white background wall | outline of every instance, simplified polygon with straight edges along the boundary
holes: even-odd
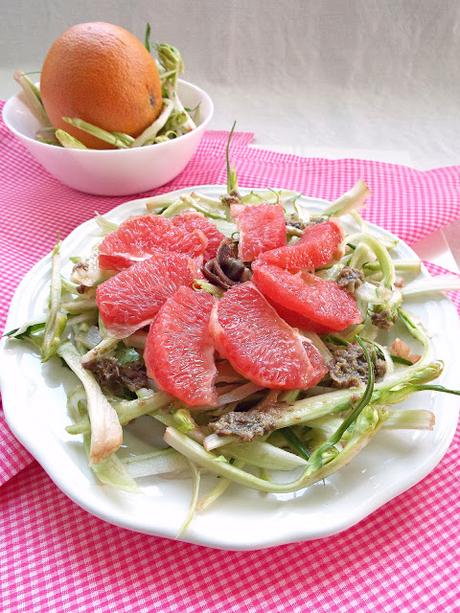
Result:
[[[259,142],[271,145],[297,145],[314,153],[327,149],[354,151],[378,150],[383,158],[407,154],[414,165],[425,168],[460,163],[460,0],[136,0],[0,0],[0,97],[7,97],[17,89],[9,76],[15,67],[39,70],[49,44],[67,27],[77,22],[103,20],[122,25],[142,38],[146,21],[151,21],[154,38],[176,44],[182,51],[186,64],[186,78],[206,88],[217,103],[213,128],[228,129],[235,118],[239,128],[254,131]]]

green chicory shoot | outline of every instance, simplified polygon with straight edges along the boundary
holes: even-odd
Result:
[[[84,144],[74,137],[67,132],[61,129],[57,129],[55,132],[55,137],[64,148],[83,149],[88,149]]]
[[[227,183],[227,195],[236,195],[238,192],[238,183],[236,171],[236,167],[231,167],[230,160],[230,146],[233,135],[236,125],[236,120],[234,122],[229,133],[226,145],[226,161]]]
[[[88,122],[76,117],[63,117],[63,120],[70,125],[79,129],[117,148],[128,148],[125,137],[129,137],[129,135],[125,135],[121,138],[113,133],[98,127]]]
[[[61,244],[59,241],[51,253],[51,280],[48,315],[43,335],[43,341],[41,351],[42,361],[48,361],[56,352],[61,342],[61,336],[66,326],[67,318],[62,309],[61,298],[60,250]]]
[[[201,472],[194,463],[187,458],[187,461],[189,465],[192,477],[192,496],[187,516],[179,531],[178,536],[184,534],[194,517],[197,508],[199,497],[199,493]]]
[[[17,70],[14,74],[14,78],[21,88],[27,105],[44,128],[51,125],[45,109],[43,103],[38,87],[33,82],[24,72]]]
[[[341,216],[363,207],[367,199],[370,195],[370,190],[364,181],[359,180],[352,188],[341,196],[328,207],[324,210],[323,215],[330,216]]]

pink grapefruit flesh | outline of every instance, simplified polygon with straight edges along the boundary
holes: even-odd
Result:
[[[291,245],[287,245],[283,247],[267,252],[260,256],[260,260],[268,264],[276,265],[294,272],[304,269],[310,271],[326,266],[340,257],[340,248],[343,238],[343,232],[339,225],[334,221],[327,221],[307,227],[299,241]]]
[[[206,249],[204,253],[204,260],[205,262],[215,257],[218,248],[220,244],[225,237],[217,228],[215,224],[210,221],[202,214],[198,212],[185,212],[176,216],[171,219],[173,225],[188,232],[192,232],[196,230],[203,232],[208,241]]]
[[[285,307],[285,306],[273,300],[267,298],[268,302],[272,305],[280,316],[290,325],[295,328],[319,334],[326,334],[332,331],[328,328],[316,323],[302,315]]]
[[[198,229],[190,230],[173,225],[170,219],[154,215],[145,215],[132,218],[122,223],[116,231],[106,236],[99,247],[99,265],[102,270],[122,270],[137,262],[148,259],[157,249],[174,252],[183,253],[192,257],[199,256],[205,252],[208,244],[208,240],[202,231]]]
[[[333,281],[325,280],[306,272],[299,272],[294,274],[284,269],[259,262],[252,265],[253,280],[260,291],[273,303],[279,305],[305,318],[305,322],[310,321],[316,326],[321,326],[326,331],[341,331],[353,324],[361,323],[362,319],[361,314],[353,297],[343,290]]]
[[[308,339],[303,339],[303,345],[305,349],[311,364],[313,368],[315,373],[310,382],[310,386],[312,387],[318,384],[324,377],[328,372],[328,368],[321,354],[315,345]]]
[[[262,204],[258,205],[232,205],[231,211],[236,223],[239,233],[238,257],[245,262],[251,262],[262,253],[286,245],[286,228],[283,208],[279,205],[267,204]]]
[[[184,254],[168,252],[159,250],[151,250],[155,253],[147,260],[136,263],[129,268],[120,272],[98,286],[96,292],[96,301],[102,321],[110,334],[119,337],[124,337],[151,323],[163,303],[180,287],[184,285],[191,286],[197,275],[197,264],[193,259]]]
[[[210,294],[195,291],[185,286],[179,288],[162,306],[150,328],[144,354],[148,375],[155,381],[159,388],[177,398],[189,407],[204,406],[215,406],[217,402],[217,394],[214,383],[217,372],[214,360],[214,349],[209,330],[209,320],[215,300]]]
[[[299,334],[280,318],[251,281],[235,286],[228,290],[221,299],[217,301],[211,316],[210,330],[216,347],[221,356],[227,359],[235,370],[251,381],[263,387],[274,389],[295,389],[309,387],[318,374],[311,364]]]

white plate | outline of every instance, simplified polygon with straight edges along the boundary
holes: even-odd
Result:
[[[404,405],[433,410],[436,415],[436,426],[433,432],[381,431],[366,449],[346,467],[322,483],[293,494],[263,494],[234,485],[206,513],[198,514],[181,540],[224,549],[256,549],[289,542],[304,541],[337,533],[355,524],[385,503],[418,482],[434,468],[446,451],[455,431],[457,420],[456,402],[452,396],[423,391]],[[149,534],[175,538],[187,512],[190,496],[190,480],[171,480],[154,477],[141,480],[140,494],[119,492],[97,483],[88,467],[79,438],[68,435],[64,428],[71,423],[66,410],[65,386],[75,384],[74,376],[55,359],[44,365],[26,346],[2,340],[0,354],[0,371],[5,415],[11,429],[64,493],[89,512],[111,523]],[[422,319],[432,338],[435,358],[445,359],[446,367],[441,380],[445,386],[457,387],[456,366],[460,357],[457,349],[460,338],[457,313],[449,300],[439,296],[423,302],[413,301],[407,308]],[[45,257],[26,275],[13,297],[6,329],[16,327],[28,320],[42,316],[47,297],[50,274],[50,257]],[[63,241],[62,252],[63,258],[88,252],[90,245],[97,240],[97,227],[93,219],[82,224]],[[108,219],[119,222],[131,215],[143,213],[147,198],[124,203],[107,214]],[[137,428],[130,441],[141,449],[151,434],[148,429],[153,420],[144,417],[143,428]],[[317,199],[302,198],[301,202],[313,211],[323,210],[325,202]],[[416,258],[415,253],[401,241],[395,252],[400,258]],[[225,192],[225,188],[218,186],[192,188],[215,195]],[[373,226],[376,235],[390,237],[386,231]],[[190,192],[192,187],[174,193]]]

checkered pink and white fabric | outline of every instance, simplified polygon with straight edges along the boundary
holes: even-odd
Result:
[[[457,611],[460,607],[458,586],[459,536],[458,478],[459,432],[446,457],[426,479],[345,533],[310,543],[288,545],[258,552],[224,552],[138,534],[108,524],[86,513],[64,496],[10,433],[0,413],[0,516],[0,610],[4,612],[30,611],[163,611],[251,611],[406,611]],[[308,159],[247,148],[252,134],[235,134],[233,153],[241,185],[286,187],[332,200],[361,178],[368,182],[373,193],[365,216],[412,243],[452,220],[460,218],[460,167],[453,167],[421,172],[408,168],[369,161]],[[98,211],[104,213],[127,198],[101,198],[78,193],[59,184],[36,163],[0,124],[0,245],[1,261],[0,326],[2,330],[11,296],[24,273],[51,249],[55,241]],[[225,182],[224,150],[226,133],[208,132],[192,161],[181,175],[158,192],[199,184]],[[430,264],[432,274],[443,272]],[[460,310],[459,295],[453,297]]]

